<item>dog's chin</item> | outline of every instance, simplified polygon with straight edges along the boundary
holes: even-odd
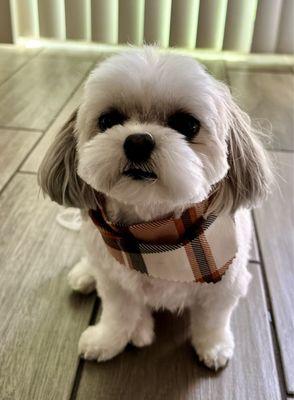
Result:
[[[161,181],[160,177],[154,172],[135,169],[125,171],[113,186],[108,190],[103,190],[104,188],[100,187],[100,191],[112,198],[122,203],[137,206],[149,207],[167,204],[170,209],[171,203],[176,207],[201,201],[207,198],[211,189],[210,185],[207,183],[199,185],[185,185],[178,180],[174,180],[173,184],[167,185]]]
[[[118,164],[116,169],[114,163],[104,162],[96,166],[96,158],[91,159],[85,157],[80,159],[78,173],[81,178],[94,189],[119,202],[129,205],[142,207],[146,208],[161,205],[180,207],[193,203],[199,202],[208,197],[211,190],[211,184],[203,172],[200,164],[195,166],[195,162],[182,162],[175,165],[167,162],[170,159],[165,157],[165,164],[163,165],[157,160],[152,164],[126,164],[122,170]]]

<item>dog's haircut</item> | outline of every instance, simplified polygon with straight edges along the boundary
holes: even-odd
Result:
[[[249,117],[234,101],[227,87],[222,82],[214,81],[216,91],[222,99],[225,113],[221,117],[226,119],[229,127],[227,142],[229,168],[225,177],[214,188],[215,195],[210,210],[218,213],[224,210],[235,211],[241,207],[250,207],[260,203],[268,194],[272,177],[270,162],[259,140],[260,133],[253,127]],[[44,192],[54,201],[62,205],[84,209],[95,208],[96,204],[95,190],[78,175],[77,137],[79,133],[76,127],[77,110],[76,110],[57,135],[46,154],[39,169],[38,176],[38,181]]]
[[[199,202],[210,196],[210,206],[207,213],[233,213],[235,217],[239,250],[235,259],[222,281],[213,286],[155,281],[151,279],[145,284],[146,276],[120,267],[109,255],[88,218],[84,222],[84,230],[88,249],[87,260],[83,259],[69,275],[72,288],[88,292],[93,286],[93,275],[104,305],[100,324],[87,330],[80,340],[80,351],[87,358],[108,359],[120,352],[129,340],[138,345],[148,344],[152,341],[153,329],[150,308],[166,307],[173,310],[189,306],[191,313],[191,330],[192,342],[201,359],[209,366],[215,368],[222,366],[232,356],[234,343],[229,326],[230,316],[240,296],[245,296],[250,276],[246,268],[250,245],[250,222],[244,209],[260,203],[268,194],[272,175],[270,163],[249,118],[234,101],[227,86],[211,77],[201,65],[191,58],[172,54],[161,54],[149,47],[142,50],[133,50],[110,58],[99,65],[88,78],[81,104],[55,138],[39,169],[38,180],[43,191],[59,204],[76,207],[84,210],[96,208],[97,191],[105,195],[110,218],[121,223],[132,223],[154,219],[173,213],[178,215],[191,204]],[[139,165],[128,160],[124,151],[124,143],[131,134],[148,132],[156,143],[150,159]],[[199,122],[199,132],[190,141],[169,124],[169,118],[180,113],[191,116]],[[98,122],[102,115],[113,110],[123,116],[123,120],[110,126],[103,132]],[[131,166],[151,173],[158,179],[151,181],[133,179],[125,173]],[[122,331],[120,337],[113,336],[116,330]],[[196,308],[196,298],[201,307]],[[103,259],[101,267],[98,259]]]

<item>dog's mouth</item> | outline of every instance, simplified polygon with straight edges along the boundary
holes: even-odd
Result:
[[[123,175],[127,176],[134,180],[150,181],[154,181],[158,178],[156,174],[152,171],[145,170],[138,168],[128,168],[130,169],[126,169],[123,173]]]

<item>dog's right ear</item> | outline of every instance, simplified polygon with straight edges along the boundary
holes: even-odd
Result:
[[[95,191],[85,182],[78,176],[77,171],[78,162],[76,146],[77,142],[75,134],[75,129],[77,114],[76,110],[71,117],[56,136],[53,142],[49,148],[42,162],[38,171],[38,182],[42,189],[43,193],[47,194],[54,201],[65,206],[75,207],[83,209],[88,208],[95,208],[96,202]]]

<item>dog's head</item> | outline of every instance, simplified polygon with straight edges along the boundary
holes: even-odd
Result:
[[[223,209],[235,210],[239,207],[253,205],[267,194],[270,171],[265,154],[254,133],[249,118],[234,102],[227,87],[214,79],[192,58],[170,54],[160,54],[150,47],[139,51],[134,50],[110,58],[99,65],[91,74],[86,84],[81,105],[78,111],[59,134],[50,148],[39,170],[39,182],[44,191],[54,200],[61,204],[84,208],[95,208],[95,192],[97,191],[126,204],[150,206],[161,203],[183,205],[201,201],[213,192],[212,206],[219,212]]]

